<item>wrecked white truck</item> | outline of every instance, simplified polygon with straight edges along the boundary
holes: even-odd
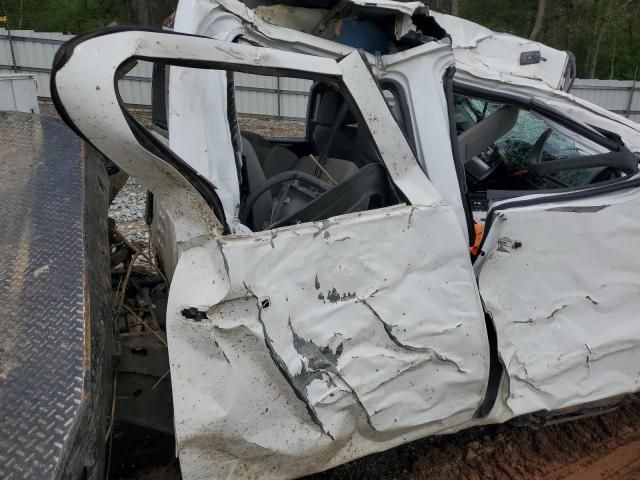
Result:
[[[640,388],[640,261],[634,239],[640,238],[639,126],[566,93],[572,79],[571,55],[427,10],[421,2],[365,1],[276,3],[229,0],[192,0],[179,3],[173,32],[112,28],[74,39],[58,52],[52,79],[54,102],[61,115],[78,134],[153,193],[152,239],[170,286],[166,320],[178,454],[184,478],[294,478],[423,437],[516,418],[565,419],[596,412]],[[304,132],[297,138],[269,138],[239,128],[233,73],[310,80]],[[135,61],[155,62],[154,129],[148,130],[128,112],[118,93],[117,81]]]

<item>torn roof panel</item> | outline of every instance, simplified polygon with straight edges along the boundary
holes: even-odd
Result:
[[[409,48],[444,37],[445,32],[432,22],[423,20],[428,16],[428,9],[420,2],[372,1],[353,0],[340,2],[322,1],[302,2],[245,1],[242,5],[245,9],[249,9],[246,16],[253,16],[273,26],[282,27],[301,32],[374,54],[384,54]],[[229,0],[220,1],[228,10],[231,6]]]
[[[483,26],[461,18],[430,11],[420,2],[400,2],[389,0],[350,0],[341,2],[334,0],[309,0],[301,2],[258,0],[248,0],[242,3],[236,0],[219,0],[220,4],[237,13],[237,8],[230,8],[232,4],[242,5],[250,16],[256,17],[272,26],[286,28],[331,41],[336,45],[342,45],[383,55],[413,47],[420,44],[450,36],[453,50],[459,70],[474,76],[518,83],[518,79],[533,80],[553,89],[566,89],[571,82],[567,73],[571,60],[570,54],[531,40],[506,33],[495,32]],[[276,31],[262,32],[275,41],[282,41]],[[311,45],[314,40],[301,38],[297,40]]]
[[[418,12],[427,12],[427,8],[424,3],[418,1],[410,2],[401,2],[390,0],[347,0],[351,3],[362,7],[373,8],[377,8],[385,10],[391,10],[408,15],[412,15]]]
[[[348,0],[344,1],[340,0],[242,0],[246,6],[252,9],[263,6],[272,6],[277,5],[295,7],[301,7],[309,9],[323,9],[328,10],[334,8],[341,8],[349,4],[370,9],[390,10],[408,15],[412,15],[418,11],[425,11],[426,13],[427,8],[424,3],[418,1],[408,2],[403,2],[391,0]]]
[[[550,47],[541,43],[507,33],[495,32],[483,26],[461,18],[431,11],[430,14],[442,28],[450,34],[457,68],[472,75],[487,78],[498,78],[508,81],[522,78],[539,81],[554,89],[563,89],[567,87],[566,71],[570,61],[570,54]],[[533,54],[526,58],[520,58],[524,55]]]

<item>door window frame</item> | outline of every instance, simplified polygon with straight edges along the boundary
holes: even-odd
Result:
[[[546,104],[538,98],[511,93],[500,92],[460,82],[453,81],[453,93],[498,103],[513,105],[522,109],[534,112],[557,123],[578,134],[612,151],[617,152],[627,149],[617,135],[572,119],[557,109]],[[532,190],[530,192],[514,191],[512,197],[507,196],[502,200],[496,202],[487,212],[484,234],[478,250],[478,256],[485,256],[484,248],[487,235],[496,217],[497,212],[515,208],[550,203],[577,200],[626,189],[640,187],[640,173],[591,185],[556,189]]]

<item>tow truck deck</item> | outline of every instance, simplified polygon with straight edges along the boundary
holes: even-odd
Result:
[[[0,351],[0,479],[102,478],[105,419],[111,406],[110,355],[110,327],[111,309],[107,233],[108,180],[98,155],[57,118],[16,112],[0,112],[0,212],[4,226],[0,231]]]

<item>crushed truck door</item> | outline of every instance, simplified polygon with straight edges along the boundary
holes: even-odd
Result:
[[[289,478],[311,473],[420,437],[467,426],[484,400],[489,374],[489,348],[484,315],[466,245],[454,209],[441,198],[418,165],[363,57],[357,51],[338,61],[197,37],[153,32],[123,31],[79,39],[62,53],[54,73],[55,100],[71,125],[107,156],[146,184],[166,211],[164,235],[171,235],[177,252],[167,311],[167,325],[178,451],[184,478]],[[188,67],[266,74],[279,73],[332,83],[347,98],[356,115],[356,125],[367,130],[382,163],[367,164],[359,170],[373,169],[403,201],[375,206],[262,231],[229,234],[228,215],[211,184],[157,142],[128,116],[113,85],[118,68],[133,57]],[[86,66],[98,56],[101,63],[88,73]],[[219,162],[237,162],[238,156],[220,157]],[[209,128],[231,128],[233,121]]]
[[[579,186],[512,198],[495,203],[487,215],[487,231],[480,256],[476,261],[480,290],[497,331],[498,350],[508,376],[509,393],[504,402],[514,416],[539,412],[558,411],[635,392],[640,386],[640,324],[637,317],[640,304],[640,263],[635,240],[639,237],[640,180],[636,167],[627,175],[611,180]],[[624,146],[614,143],[585,127],[593,138],[612,152],[585,158],[592,170],[605,169],[607,157],[634,157]],[[576,171],[580,159],[574,154],[541,163],[550,174],[567,172],[560,169],[565,162]],[[567,137],[584,142],[577,133],[567,130]]]

